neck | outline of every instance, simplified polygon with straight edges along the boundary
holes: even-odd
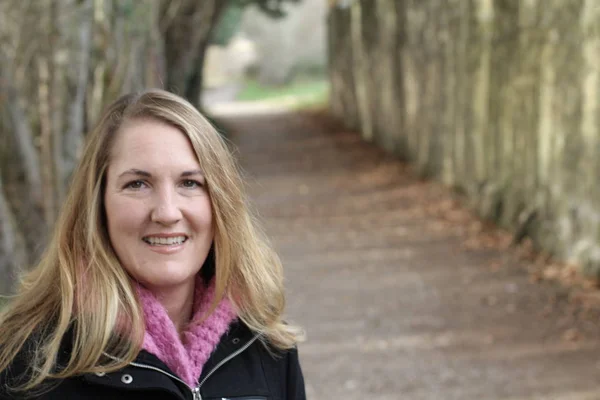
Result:
[[[190,279],[190,283],[186,282],[184,285],[173,288],[154,288],[150,289],[165,309],[169,317],[180,335],[184,330],[192,317],[195,286],[195,281]]]

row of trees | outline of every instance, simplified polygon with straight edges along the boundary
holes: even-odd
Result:
[[[230,5],[243,6],[254,4],[272,16],[283,16],[284,1],[298,0],[3,0],[0,4],[0,294],[13,290],[15,277],[22,266],[32,265],[38,258],[64,198],[69,179],[77,161],[85,135],[105,105],[123,93],[148,87],[162,87],[184,96],[199,107],[205,50],[220,19]]]
[[[584,274],[600,279],[600,67],[600,4],[594,0],[550,0],[546,1],[492,0],[368,0],[332,1],[329,17],[329,38],[332,112],[371,140],[415,164],[421,174],[436,178],[466,193],[474,207],[484,216],[515,232],[515,243],[526,237],[557,259],[580,265]]]

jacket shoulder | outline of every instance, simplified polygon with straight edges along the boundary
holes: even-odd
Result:
[[[304,382],[297,349],[282,350],[270,344],[265,340],[260,340],[259,335],[240,321],[236,321],[222,338],[219,344],[203,369],[201,381],[210,376],[203,387],[203,397],[210,398],[257,396],[266,396],[270,399],[277,400],[305,400]],[[230,385],[232,381],[236,382],[235,388]]]
[[[270,388],[274,393],[279,393],[282,399],[295,400],[306,400],[304,378],[300,362],[299,350],[297,346],[287,349],[281,349],[264,340],[257,340],[256,343],[263,368],[270,377],[267,381],[271,387]],[[255,334],[245,324],[241,323],[244,326],[240,329],[246,329],[253,335]]]
[[[275,348],[267,343],[260,345],[261,359],[265,372],[272,377],[267,381],[272,385],[271,390],[279,394],[280,398],[292,400],[306,400],[304,379],[297,347],[284,350]]]

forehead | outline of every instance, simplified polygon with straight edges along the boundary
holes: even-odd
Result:
[[[198,160],[189,138],[178,128],[162,121],[150,119],[128,121],[116,134],[115,140],[112,147],[110,157],[110,164],[135,163],[146,163],[163,164],[168,163],[198,166]]]

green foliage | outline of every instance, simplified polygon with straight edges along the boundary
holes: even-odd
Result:
[[[255,5],[262,11],[266,14],[274,18],[281,18],[286,16],[284,9],[284,3],[298,3],[303,0],[233,0],[232,4],[242,7],[242,8],[249,5]]]
[[[226,10],[220,20],[215,30],[212,40],[212,44],[222,46],[226,46],[232,38],[237,32],[243,16],[243,7],[232,3]]]
[[[264,13],[273,18],[282,18],[286,16],[284,9],[284,3],[299,3],[303,0],[232,0],[221,18],[214,32],[211,42],[216,45],[226,46],[238,30],[243,16],[243,11],[246,6],[255,5]]]
[[[302,98],[314,98],[321,99],[327,97],[328,89],[328,82],[324,79],[319,80],[300,80],[284,86],[276,87],[262,85],[254,79],[247,82],[237,98],[238,100],[243,101],[269,100],[287,97]]]
[[[134,11],[135,6],[132,2],[131,0],[124,0],[126,1],[122,1],[114,3],[116,9],[117,9],[119,14],[123,15],[124,17],[129,18],[134,14],[135,10]]]

